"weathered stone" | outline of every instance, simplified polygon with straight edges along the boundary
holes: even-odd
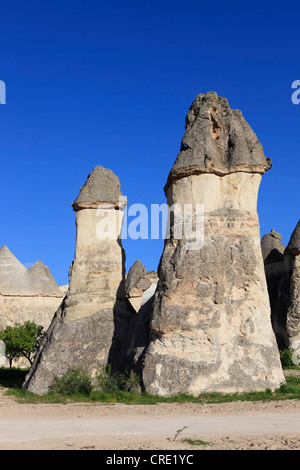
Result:
[[[287,312],[286,327],[289,340],[289,348],[300,350],[300,219],[292,235],[285,251],[285,256],[290,264],[290,272],[289,297],[289,304]]]
[[[186,132],[182,141],[181,151],[170,173],[165,189],[169,207],[180,206],[184,212],[185,204],[204,206],[204,245],[194,249],[185,233],[184,221],[170,217],[170,238],[166,240],[158,271],[159,281],[155,295],[151,317],[151,340],[146,352],[143,374],[144,385],[147,392],[159,395],[171,395],[184,392],[196,395],[203,392],[243,392],[278,388],[284,380],[274,333],[271,326],[269,302],[260,242],[259,224],[256,207],[258,191],[262,174],[272,166],[270,160],[265,158],[261,145],[239,111],[230,110],[227,100],[219,97],[215,92],[197,96],[186,118]],[[174,236],[181,222],[183,237]],[[196,223],[194,214],[192,225]]]
[[[137,260],[131,267],[126,278],[125,283],[125,290],[126,296],[137,313],[139,310],[141,305],[143,293],[150,288],[151,284],[151,280],[147,275],[146,267],[142,264],[140,260]]]
[[[64,294],[57,285],[48,267],[40,260],[28,270],[20,262],[12,253],[7,246],[3,246],[0,251],[0,330],[18,323],[23,323],[26,321],[32,321],[42,326],[47,329],[53,317],[63,298]]]
[[[268,290],[271,310],[271,319],[272,325],[276,338],[279,349],[285,349],[289,347],[289,341],[286,328],[287,312],[290,300],[289,297],[290,271],[291,267],[289,257],[284,255],[285,247],[281,241],[283,236],[272,229],[270,233],[266,234],[262,237],[261,244]]]
[[[141,307],[149,301],[154,295],[157,287],[158,279],[157,273],[154,271],[149,271],[151,272],[147,272],[147,275],[150,280],[151,284],[148,289],[145,290],[142,295],[141,303]]]
[[[28,270],[20,262],[11,252],[5,244],[0,250],[0,295],[27,296],[41,295],[48,296],[61,296],[61,292],[48,267],[43,264],[40,260]]]
[[[76,200],[72,203],[73,209],[77,211],[86,208],[93,208],[97,209],[100,203],[104,207],[107,202],[109,208],[113,205],[116,208],[120,208],[120,205],[123,206],[125,202],[120,190],[120,184],[119,179],[111,170],[100,166],[96,166],[89,176],[88,174],[87,180],[83,187],[80,188],[80,192]]]
[[[32,291],[29,288],[29,281],[28,272],[26,268],[20,262],[11,252],[5,244],[0,250],[0,295],[20,295],[27,294]]]
[[[300,253],[300,220],[299,220],[292,234],[289,242],[286,248],[285,252],[288,254],[295,255],[299,255]]]
[[[141,377],[144,363],[145,352],[149,343],[150,331],[150,319],[151,311],[158,280],[157,273],[153,271],[147,273],[145,266],[138,260],[131,268],[128,274],[125,285],[126,295],[132,290],[134,295],[139,295],[136,297],[127,297],[136,312],[131,321],[127,337],[127,346],[123,349],[127,352],[124,355],[126,362],[123,367],[136,373]],[[139,285],[138,289],[134,288]]]
[[[75,257],[70,269],[69,278],[70,283],[65,299],[54,317],[44,340],[24,383],[24,388],[37,393],[46,392],[55,375],[60,375],[71,367],[85,367],[93,374],[99,371],[100,366],[109,362],[117,368],[118,356],[122,350],[122,343],[133,313],[128,307],[128,302],[125,297],[125,256],[119,236],[122,228],[123,214],[119,209],[119,201],[122,197],[119,180],[110,170],[96,167],[87,180],[73,206],[76,213],[76,225],[77,229]]]
[[[261,245],[264,263],[266,264],[272,262],[279,261],[283,261],[283,256],[285,249],[285,247],[281,241],[283,236],[277,232],[276,232],[272,228],[271,232],[263,236],[261,241]]]
[[[262,146],[257,137],[239,110],[232,110],[229,106],[227,99],[219,96],[214,92],[197,95],[186,116],[186,131],[182,140],[180,151],[168,177],[166,190],[175,179],[195,174],[211,173],[222,176],[239,171],[263,174],[272,166],[271,159],[265,158]]]

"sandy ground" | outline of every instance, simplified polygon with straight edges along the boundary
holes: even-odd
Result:
[[[241,402],[222,404],[168,404],[146,405],[105,404],[41,404],[35,405],[19,403],[13,398],[4,395],[5,389],[1,388],[0,393],[0,450],[174,450],[300,450],[300,400],[279,401],[267,403],[259,402]],[[183,439],[206,440],[206,445],[189,444]]]

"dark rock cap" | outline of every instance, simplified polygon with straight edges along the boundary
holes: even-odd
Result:
[[[300,220],[299,220],[292,234],[289,242],[286,248],[285,252],[289,254],[295,255],[299,255],[300,253]]]
[[[197,95],[186,116],[186,131],[182,139],[180,151],[169,175],[165,190],[166,191],[174,179],[195,174],[213,173],[221,176],[239,171],[263,174],[272,167],[271,159],[265,157],[261,144],[240,111],[231,109],[226,98],[220,97],[214,92]]]
[[[280,233],[276,232],[272,228],[271,232],[263,236],[261,242],[261,246],[264,263],[266,264],[278,261],[282,261],[285,247],[281,241],[282,240],[282,236]]]
[[[151,286],[151,281],[147,274],[146,267],[142,264],[140,260],[136,260],[131,267],[126,278],[125,283],[125,292],[127,297],[133,297],[141,295],[143,292]]]
[[[120,185],[119,178],[109,169],[104,168],[100,166],[96,166],[92,172],[88,175],[86,183],[80,188],[80,192],[76,200],[72,204],[73,209],[77,211],[81,209],[92,208],[96,208],[101,204],[107,204],[116,208],[126,205],[125,199],[120,190]],[[121,204],[119,200],[123,201]]]

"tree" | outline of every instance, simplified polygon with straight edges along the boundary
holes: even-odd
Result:
[[[12,361],[24,356],[31,364],[32,364],[35,353],[39,346],[41,340],[44,334],[42,325],[38,325],[34,322],[27,321],[23,324],[15,323],[15,326],[7,326],[4,330],[0,331],[0,340],[4,341],[6,346],[6,355],[9,361],[10,367],[12,369]]]

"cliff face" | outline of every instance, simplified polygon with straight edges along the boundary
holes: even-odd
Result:
[[[216,93],[208,93],[195,99],[186,117],[186,130],[181,145],[181,150],[170,172],[165,190],[169,207],[181,207],[183,214],[186,204],[194,208],[188,226],[197,227],[197,204],[203,208],[202,244],[191,245],[190,231],[186,231],[186,219],[170,218],[170,238],[166,240],[158,272],[159,278],[151,319],[151,340],[146,353],[143,377],[146,392],[161,395],[170,395],[183,392],[195,394],[214,391],[219,392],[251,391],[277,388],[284,380],[274,333],[271,326],[269,301],[261,251],[259,223],[256,208],[261,175],[271,167],[271,161],[264,156],[261,144],[239,111],[231,110],[226,99],[218,97]],[[182,232],[181,238],[175,235]]]

